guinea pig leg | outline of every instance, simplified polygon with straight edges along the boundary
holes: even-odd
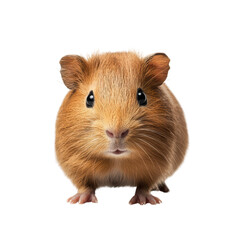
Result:
[[[157,191],[158,190],[163,192],[166,193],[170,191],[168,187],[165,182],[161,182],[163,183],[158,184],[151,189],[151,191]]]
[[[78,203],[81,204],[89,202],[97,203],[98,202],[96,197],[95,194],[95,190],[91,189],[88,189],[84,190],[79,190],[78,193],[68,199],[67,202],[70,202],[72,204]]]
[[[165,182],[162,182],[162,183],[158,185],[158,189],[163,192],[166,193],[170,191],[168,187]]]
[[[152,195],[148,190],[142,189],[137,188],[136,191],[135,195],[133,196],[129,202],[130,205],[138,203],[142,205],[143,205],[147,203],[149,203],[153,205],[161,203],[162,201],[158,198]]]

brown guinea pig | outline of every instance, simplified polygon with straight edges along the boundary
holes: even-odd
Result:
[[[177,100],[165,84],[169,68],[169,58],[162,52],[143,59],[133,52],[119,52],[115,53],[96,54],[88,59],[75,55],[67,55],[60,60],[62,78],[65,84],[70,90],[64,100],[58,114],[56,125],[56,140],[55,144],[57,158],[63,170],[77,188],[78,193],[67,200],[72,203],[98,202],[94,191],[101,186],[136,186],[136,192],[130,201],[130,204],[138,203],[143,204],[156,204],[162,201],[151,194],[151,190],[158,189],[164,192],[169,191],[164,181],[173,174],[182,162],[188,145],[188,136],[184,114]]]

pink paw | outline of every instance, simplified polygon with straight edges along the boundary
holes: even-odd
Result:
[[[68,199],[67,202],[71,202],[69,203],[74,204],[78,202],[79,204],[83,204],[87,202],[91,202],[96,203],[98,202],[94,192],[90,191],[85,191],[87,192],[78,193]]]
[[[162,201],[158,198],[152,195],[148,192],[146,192],[136,191],[135,195],[133,196],[129,202],[130,205],[138,203],[141,205],[143,205],[149,203],[153,205],[158,204],[160,204]]]

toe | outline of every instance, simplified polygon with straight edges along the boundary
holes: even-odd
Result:
[[[159,204],[163,202],[158,198],[154,196],[153,196],[157,204]]]
[[[130,205],[138,203],[138,196],[136,195],[134,195],[129,202],[129,204],[132,204]]]
[[[139,197],[139,201],[140,205],[142,205],[146,204],[146,197],[144,195],[140,194],[137,196]]]
[[[155,205],[157,202],[153,196],[152,195],[148,195],[150,196],[147,196],[147,202],[153,205]]]
[[[87,192],[83,193],[82,193],[79,200],[79,204],[82,204],[90,201],[91,194]]]
[[[75,194],[74,196],[70,197],[67,201],[71,203],[72,204],[74,204],[78,202],[80,197],[80,194]]]
[[[99,201],[97,199],[95,195],[96,194],[92,194],[91,197],[91,202],[96,203]]]

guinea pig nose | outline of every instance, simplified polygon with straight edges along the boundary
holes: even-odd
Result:
[[[106,130],[106,133],[108,137],[113,138],[123,138],[127,136],[129,132],[128,128],[127,130],[121,131],[123,132],[117,132],[119,133],[114,132],[114,133],[108,130]]]

